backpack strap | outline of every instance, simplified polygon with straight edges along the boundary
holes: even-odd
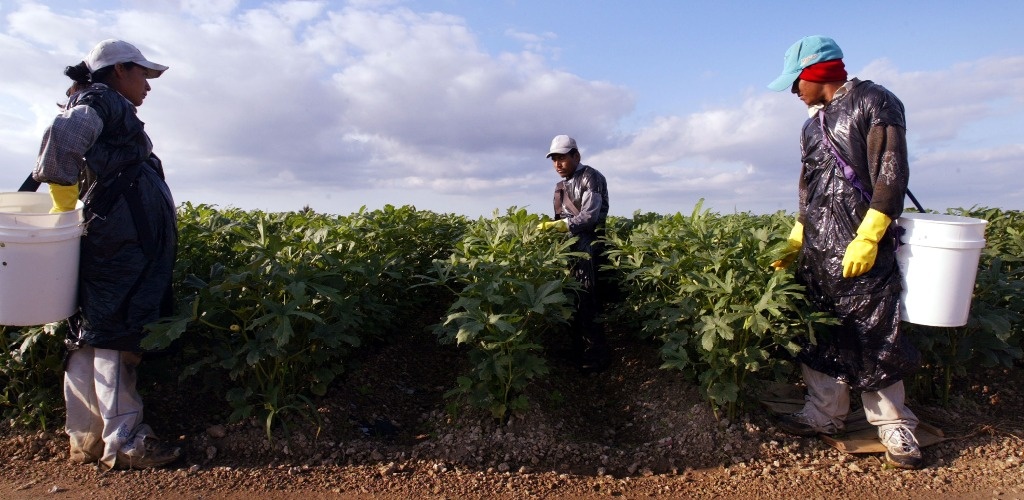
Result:
[[[863,186],[853,169],[847,164],[834,146],[829,136],[824,120],[824,110],[818,110],[819,124],[822,134],[823,140],[841,168],[845,177],[851,184],[862,196],[869,204],[873,196]]]
[[[828,134],[824,119],[824,111],[819,109],[818,113],[819,119],[819,123],[824,141],[842,169],[845,177],[862,196],[866,201],[870,202],[872,198],[870,193],[864,188],[853,169],[846,163],[832,143]],[[906,193],[920,213],[925,213],[925,210],[908,188]]]
[[[567,210],[575,216],[579,214],[580,210],[575,206],[570,197],[567,196],[566,191],[565,181],[561,180],[556,186],[553,203],[555,215],[562,213],[564,209]]]
[[[29,175],[21,186],[18,191],[21,192],[33,192],[37,191],[41,184],[40,182],[34,180],[31,174]]]

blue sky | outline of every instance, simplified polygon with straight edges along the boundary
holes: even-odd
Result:
[[[699,200],[717,213],[795,211],[799,167],[798,130],[807,115],[797,97],[764,87],[780,72],[785,48],[804,35],[831,35],[842,46],[849,75],[878,82],[896,93],[907,107],[912,190],[927,209],[982,206],[1024,210],[1024,38],[1020,30],[1024,1],[709,2],[705,1],[374,0],[288,2],[216,0],[66,1],[60,2],[0,1],[0,191],[15,190],[33,166],[43,129],[52,119],[68,83],[62,68],[80,61],[97,41],[118,37],[136,44],[148,58],[170,66],[139,109],[177,200],[273,211],[303,209],[342,214],[389,204],[479,216],[516,206],[547,214],[556,175],[544,156],[552,136],[565,133],[578,139],[584,161],[608,177],[612,214],[689,212]]]

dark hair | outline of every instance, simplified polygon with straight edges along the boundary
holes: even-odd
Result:
[[[66,91],[65,95],[69,97],[90,85],[90,74],[84,62],[74,66],[67,66],[64,71],[65,75],[71,78],[73,82]],[[69,103],[67,102],[62,103],[58,101],[57,106],[62,109],[66,109]]]
[[[106,83],[114,71],[115,65],[113,64],[99,69],[91,73],[84,61],[74,66],[67,66],[63,73],[79,85],[85,86],[91,83]],[[131,69],[138,64],[131,62],[118,63],[122,64],[125,69]]]
[[[85,62],[83,61],[74,66],[67,66],[64,70],[64,74],[73,80],[76,84],[83,85],[87,85],[92,82],[90,72]]]

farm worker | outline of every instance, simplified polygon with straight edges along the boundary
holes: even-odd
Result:
[[[172,312],[171,283],[177,248],[176,210],[160,161],[152,152],[152,144],[135,112],[151,89],[149,79],[159,77],[168,67],[147,60],[137,48],[125,41],[109,39],[98,43],[80,64],[66,67],[64,73],[79,85],[62,111],[45,131],[32,178],[49,184],[54,212],[73,210],[81,197],[87,226],[81,245],[78,291],[79,312],[69,320],[70,330],[64,385],[71,461],[82,463],[98,462],[101,468],[148,468],[166,465],[181,456],[180,449],[159,441],[150,426],[143,422],[143,403],[136,389],[137,368],[142,356],[143,326]]]
[[[799,179],[799,215],[789,239],[789,252],[772,265],[781,269],[797,258],[796,278],[816,307],[834,314],[842,324],[817,335],[816,344],[804,339],[798,358],[808,393],[802,411],[779,417],[779,428],[796,435],[833,434],[842,431],[850,408],[849,389],[859,390],[868,422],[877,427],[879,439],[886,448],[886,460],[897,468],[920,468],[922,457],[914,432],[919,419],[905,406],[904,378],[918,368],[921,356],[900,328],[901,275],[896,263],[897,227],[891,222],[901,215],[909,176],[903,104],[892,92],[870,81],[847,77],[841,49],[832,38],[811,35],[796,42],[785,52],[783,72],[767,86],[774,91],[790,90],[807,105],[810,118],[804,123],[800,140],[802,167]]]
[[[602,326],[595,321],[601,309],[600,289],[598,285],[598,268],[603,257],[603,246],[598,238],[603,232],[609,208],[608,188],[605,177],[593,167],[581,164],[581,156],[575,140],[567,135],[558,135],[552,139],[547,157],[551,159],[555,170],[562,180],[556,184],[553,201],[555,220],[540,223],[537,229],[563,232],[579,238],[571,250],[588,253],[590,259],[580,259],[573,262],[571,272],[583,287],[576,297],[576,310],[570,326],[573,354],[579,361],[580,369],[587,373],[604,371],[610,365],[610,350]]]

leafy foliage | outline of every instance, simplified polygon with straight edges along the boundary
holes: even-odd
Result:
[[[308,419],[316,418],[312,399],[324,395],[332,382],[344,371],[346,357],[365,342],[409,333],[400,327],[408,307],[418,303],[409,291],[411,277],[423,271],[428,258],[446,252],[464,222],[461,218],[437,215],[407,207],[368,212],[364,210],[347,217],[327,216],[309,212],[275,214],[232,212],[230,218],[209,206],[183,208],[182,241],[199,247],[183,250],[179,268],[185,275],[179,288],[184,314],[153,324],[143,347],[164,348],[183,336],[190,354],[183,376],[206,375],[205,382],[216,384],[220,377],[210,377],[210,372],[225,372],[231,386],[209,388],[224,393],[233,408],[232,421],[255,416],[263,419],[269,437],[278,418],[291,412]]]
[[[63,341],[67,332],[66,323],[54,323],[42,326],[18,328],[0,327],[4,342],[4,348],[0,355],[0,414],[14,426],[47,429],[63,407],[62,381],[63,377]]]
[[[269,213],[186,204],[179,207],[179,254],[175,283],[179,313],[148,326],[147,348],[171,350],[181,377],[199,390],[224,395],[235,419],[252,418],[262,421],[268,434],[297,418],[317,423],[316,402],[342,376],[354,353],[369,344],[400,341],[420,332],[444,310],[433,331],[438,340],[465,351],[469,366],[448,394],[501,418],[528,406],[525,388],[549,372],[545,350],[551,335],[561,333],[573,313],[573,296],[580,288],[568,271],[570,260],[586,256],[571,251],[571,236],[537,231],[538,216],[519,209],[471,222],[460,216],[390,206],[340,217],[312,212]],[[744,390],[759,380],[789,377],[798,335],[814,339],[817,329],[835,320],[812,309],[789,271],[770,271],[769,264],[782,251],[793,220],[789,213],[716,215],[697,205],[690,215],[637,213],[632,218],[610,217],[606,231],[607,264],[600,272],[620,290],[604,320],[615,329],[660,342],[664,366],[693,379],[714,406],[733,415],[744,402]],[[924,355],[925,365],[911,390],[947,398],[956,379],[979,367],[1019,367],[1024,339],[1024,212],[971,208],[949,212],[989,220],[969,321],[963,328],[936,328],[906,324]],[[64,323],[35,327],[0,327],[4,344],[0,356],[0,412],[10,425],[47,428],[60,416]]]
[[[725,217],[702,210],[699,203],[690,216],[676,215],[659,218],[637,225],[626,239],[613,232],[609,238],[609,257],[612,266],[624,270],[628,300],[615,312],[620,317],[635,317],[642,321],[639,334],[662,340],[663,367],[677,369],[698,381],[703,392],[716,407],[725,407],[731,417],[735,412],[741,391],[750,373],[782,378],[791,369],[787,354],[795,354],[799,349],[793,339],[798,335],[813,335],[815,325],[833,322],[828,316],[813,311],[789,272],[773,272],[768,264],[775,259],[789,232],[788,219],[781,214],[758,216],[742,213]]]
[[[569,252],[574,239],[537,231],[538,217],[513,208],[506,216],[479,220],[470,227],[448,260],[436,260],[426,284],[449,287],[457,298],[449,308],[443,323],[436,326],[435,331],[441,341],[466,346],[472,367],[471,373],[459,378],[457,387],[448,394],[464,396],[473,406],[487,408],[495,418],[506,418],[511,412],[524,409],[528,404],[523,391],[530,381],[549,372],[539,340],[545,333],[568,321],[573,311],[567,294],[579,288],[567,271],[569,258],[586,256]]]

